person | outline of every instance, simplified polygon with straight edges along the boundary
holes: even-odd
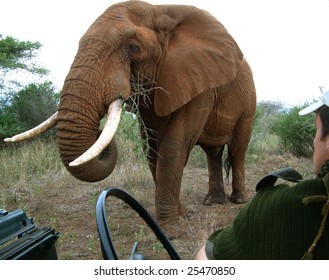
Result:
[[[299,115],[305,115],[314,112],[316,113],[316,134],[314,138],[313,169],[316,175],[315,179],[301,180],[301,175],[293,169],[286,168],[271,174],[260,180],[256,187],[256,194],[240,211],[229,226],[212,233],[205,244],[196,255],[195,259],[245,259],[249,260],[256,259],[329,259],[329,225],[328,221],[329,203],[329,90],[323,94],[322,99],[300,111]],[[296,182],[294,183],[283,183],[275,185],[277,177]]]

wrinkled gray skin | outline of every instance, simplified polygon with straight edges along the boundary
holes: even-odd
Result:
[[[184,214],[184,208],[180,201],[180,190],[183,170],[193,145],[200,145],[207,154],[209,174],[209,191],[205,198],[204,204],[221,203],[225,202],[225,196],[222,171],[222,153],[224,145],[228,145],[233,177],[232,184],[233,191],[230,197],[231,202],[242,203],[247,200],[244,183],[244,165],[246,151],[250,138],[256,103],[255,90],[251,71],[237,44],[222,25],[208,13],[190,6],[154,6],[140,1],[115,4],[105,11],[91,26],[80,40],[78,51],[65,81],[60,102],[57,129],[58,143],[61,157],[65,165],[72,175],[81,180],[91,182],[102,180],[112,173],[116,160],[116,148],[113,141],[110,146],[102,155],[78,167],[71,167],[67,165],[87,150],[97,139],[100,121],[113,101],[119,98],[127,99],[134,90],[131,85],[138,83],[148,90],[147,104],[139,102],[139,111],[144,123],[154,134],[147,136],[144,129],[141,133],[151,148],[148,156],[150,169],[156,186],[155,193],[156,216],[159,223],[170,233],[170,226],[176,223],[179,216]]]

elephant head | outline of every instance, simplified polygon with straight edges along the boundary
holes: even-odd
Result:
[[[55,117],[60,155],[66,167],[77,178],[89,182],[103,180],[113,171],[116,159],[116,147],[112,138],[120,118],[122,102],[128,98],[133,91],[131,86],[132,82],[141,85],[147,84],[153,97],[154,111],[158,117],[166,117],[183,106],[199,94],[210,88],[216,88],[226,84],[235,78],[243,57],[242,53],[234,40],[221,23],[205,11],[190,6],[178,5],[153,5],[140,1],[129,1],[111,6],[93,23],[80,40],[78,50],[64,83],[58,113]],[[103,132],[99,137],[99,125],[101,120],[108,112],[108,119]]]

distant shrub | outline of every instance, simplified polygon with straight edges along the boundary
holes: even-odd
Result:
[[[0,110],[0,141],[7,137],[11,137],[11,136],[21,132],[22,131],[27,127],[18,120],[17,116],[10,113],[7,108],[2,109],[4,110]]]
[[[283,149],[291,153],[296,156],[301,157],[310,157],[313,153],[313,139],[316,131],[315,122],[315,115],[311,114],[304,116],[300,116],[299,113],[300,110],[310,104],[305,104],[302,106],[296,106],[289,110],[279,115],[276,120],[273,127],[274,131],[279,138]]]
[[[278,153],[278,136],[274,134],[273,129],[274,124],[279,114],[284,110],[284,106],[281,102],[265,101],[263,102],[259,102],[257,105],[253,128],[251,139],[249,145],[249,154],[258,155]]]
[[[39,124],[45,120],[56,111],[58,106],[56,96],[54,85],[50,82],[45,82],[42,84],[36,84],[32,83],[27,86],[23,89],[16,93],[12,100],[11,109],[14,115],[15,113],[20,121],[26,128],[31,128]]]
[[[31,83],[18,92],[13,94],[6,102],[3,101],[0,105],[0,138],[9,137],[36,126],[45,120],[57,110],[59,97],[59,93],[55,92],[55,86],[50,82],[46,82],[39,84]],[[55,136],[55,130],[52,130],[44,134],[42,137]]]

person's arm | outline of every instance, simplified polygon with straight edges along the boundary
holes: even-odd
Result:
[[[199,251],[196,255],[195,258],[195,260],[208,260],[205,250],[205,244]]]

